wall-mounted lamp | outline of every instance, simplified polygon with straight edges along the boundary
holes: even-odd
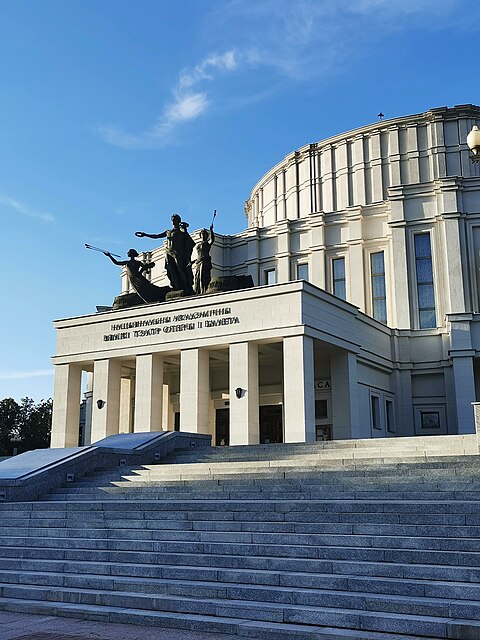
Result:
[[[235,390],[236,397],[239,399],[244,395],[244,391],[241,387],[237,387]]]
[[[480,162],[480,132],[479,127],[475,125],[467,136],[466,141],[469,148],[473,152],[469,159],[473,162]]]
[[[96,402],[98,409],[102,409],[105,406],[106,402],[104,400],[100,399]]]

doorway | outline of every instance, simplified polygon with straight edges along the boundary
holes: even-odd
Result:
[[[259,425],[260,443],[283,443],[283,408],[281,404],[277,405],[265,405],[259,407]]]
[[[222,408],[220,409],[216,409],[215,416],[215,446],[229,446],[229,408]]]

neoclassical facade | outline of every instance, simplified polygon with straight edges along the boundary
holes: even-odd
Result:
[[[93,406],[83,440],[94,442],[111,433],[173,429],[211,434],[215,445],[474,432],[472,404],[480,395],[480,165],[472,163],[465,139],[472,126],[480,123],[480,108],[468,104],[380,122],[303,147],[285,158],[258,181],[246,202],[247,230],[231,236],[217,235],[211,251],[214,276],[251,275],[255,288],[186,298],[56,321],[58,339],[55,366],[54,414],[52,446],[61,447],[78,445],[79,408],[83,374],[87,371]],[[164,247],[143,255],[156,263],[150,279],[159,286],[168,284],[163,266]],[[129,292],[127,277],[122,274],[122,292]]]

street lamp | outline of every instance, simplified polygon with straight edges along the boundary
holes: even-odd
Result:
[[[21,437],[17,436],[19,435],[15,435],[10,438],[10,442],[13,450],[12,453],[13,456],[17,455],[18,451],[18,445],[21,441]]]
[[[467,136],[466,141],[469,148],[472,152],[470,159],[473,162],[480,162],[480,131],[479,127],[475,125]]]

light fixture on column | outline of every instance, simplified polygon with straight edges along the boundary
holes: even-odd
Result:
[[[241,387],[237,387],[235,390],[236,397],[239,399],[243,396],[244,392],[244,391]]]
[[[473,162],[480,162],[480,132],[479,127],[475,125],[467,136],[466,141],[469,148],[472,152],[470,159]]]
[[[98,409],[102,409],[105,406],[106,402],[104,400],[100,399],[98,400],[97,401],[97,405]]]

